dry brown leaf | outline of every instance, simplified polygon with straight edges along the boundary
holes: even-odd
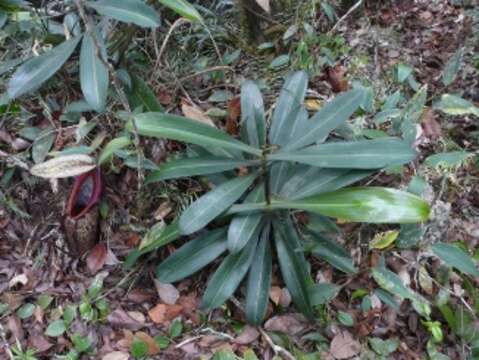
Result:
[[[113,326],[130,329],[131,330],[136,331],[144,327],[144,324],[140,322],[133,318],[121,308],[118,308],[108,315],[107,319],[110,323]]]
[[[278,305],[280,301],[282,291],[280,287],[278,286],[272,286],[270,290],[270,294],[269,295],[272,302],[276,305]]]
[[[279,303],[283,308],[288,308],[292,301],[291,295],[286,287],[281,290],[281,294],[280,298]]]
[[[214,123],[210,117],[208,116],[200,109],[198,107],[189,105],[183,102],[181,108],[183,113],[185,117],[196,120],[204,124],[209,125],[213,127],[216,127]]]
[[[239,135],[239,124],[241,113],[241,102],[240,97],[235,97],[228,102],[228,110],[227,108],[228,116],[226,122],[226,132],[231,135]]]
[[[259,336],[259,332],[253,327],[249,325],[246,325],[243,330],[239,336],[235,338],[234,342],[241,345],[246,345],[251,343],[255,341]]]
[[[28,342],[30,347],[35,348],[38,353],[42,353],[50,349],[53,345],[47,339],[47,338],[40,334],[36,334],[33,336],[31,335]]]
[[[270,13],[271,9],[270,4],[270,0],[256,0],[257,3],[265,12]]]
[[[163,303],[170,305],[174,305],[178,299],[180,295],[178,289],[177,291],[176,287],[171,284],[162,283],[155,279],[154,281],[157,292],[159,297]]]
[[[348,90],[349,86],[348,81],[345,76],[347,69],[343,66],[338,64],[337,66],[327,68],[327,79],[330,84],[333,91],[337,93]]]
[[[276,316],[270,319],[265,323],[264,328],[268,331],[275,331],[285,333],[289,335],[294,335],[302,331],[306,327],[306,322],[303,316],[299,314],[288,314],[284,315]]]
[[[107,256],[107,248],[105,244],[97,244],[91,251],[86,260],[87,267],[90,272],[90,273],[94,274],[98,272],[105,264]]]
[[[119,351],[114,351],[103,356],[102,359],[103,360],[128,360],[129,358],[129,354],[125,352]]]
[[[439,139],[442,135],[442,131],[441,126],[437,120],[436,121],[436,116],[435,112],[431,108],[427,108],[423,113],[421,117],[421,122],[424,135],[431,140],[435,140]]]
[[[151,355],[155,355],[159,353],[160,349],[158,345],[154,339],[151,336],[144,332],[136,332],[134,336],[142,341],[147,344],[148,350],[148,354]]]
[[[169,321],[177,317],[181,313],[183,309],[183,305],[178,305],[158,304],[148,312],[149,316],[153,322],[157,324],[161,324],[167,321]]]
[[[304,103],[305,106],[308,111],[312,111],[316,112],[319,111],[322,106],[323,102],[321,100],[317,99],[306,99]]]
[[[346,359],[354,356],[360,352],[361,348],[360,343],[352,338],[351,333],[344,331],[337,334],[333,339],[330,345],[330,353],[334,358],[339,359]]]

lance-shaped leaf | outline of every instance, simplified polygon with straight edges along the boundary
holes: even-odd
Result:
[[[204,22],[201,16],[195,8],[191,4],[184,0],[158,0],[161,4],[171,9],[183,17],[191,21]]]
[[[110,159],[116,151],[128,146],[133,142],[127,137],[119,137],[110,141],[105,147],[102,151],[99,157],[98,163],[100,165],[104,163]]]
[[[224,183],[202,196],[190,205],[182,214],[179,221],[180,230],[182,234],[187,235],[192,233],[201,229],[231,206],[235,202],[240,198],[256,178],[256,174],[252,174],[247,176],[235,178]]]
[[[159,112],[163,111],[163,107],[162,107],[152,89],[139,77],[134,74],[130,74],[131,82],[131,88],[127,89],[127,93],[128,101],[132,109],[135,109],[141,106],[143,111],[150,112]]]
[[[212,156],[203,156],[205,157],[189,158],[170,161],[160,165],[159,169],[153,172],[146,178],[145,183],[149,183],[184,177],[213,174],[236,169],[236,168],[257,165],[259,160],[237,160],[229,158],[216,157]]]
[[[175,115],[152,112],[136,115],[135,118],[137,128],[140,135],[162,138],[166,138],[198,145],[207,148],[218,148],[242,151],[256,155],[261,157],[262,151],[237,140],[217,129],[194,120]],[[127,124],[128,131],[133,131],[133,125],[131,122]],[[228,155],[230,153],[224,152]]]
[[[314,246],[311,250],[314,255],[324,260],[337,269],[346,273],[356,273],[357,270],[349,253],[345,249],[335,242],[317,233],[310,232],[311,237],[314,242]]]
[[[87,155],[80,154],[78,155],[66,155],[57,157],[36,165],[31,168],[30,171],[33,175],[45,178],[64,178],[76,176],[86,173],[94,169],[96,166],[94,159]]]
[[[273,222],[274,234],[279,263],[283,279],[290,293],[294,303],[299,310],[310,319],[314,319],[314,313],[310,303],[309,288],[313,282],[307,269],[307,264],[301,251],[301,247],[297,233],[291,223],[286,225],[277,220]]]
[[[429,204],[419,197],[410,193],[393,189],[377,187],[354,187],[327,193],[299,200],[288,201],[278,200],[273,201],[269,207],[273,209],[297,209],[311,212],[355,222],[386,223],[413,223],[426,221],[429,217],[430,209]]]
[[[379,138],[381,139],[347,142],[343,142],[323,144],[309,147],[301,150],[275,153],[268,156],[268,160],[281,160],[293,161],[318,167],[329,168],[370,169],[379,169],[388,166],[398,165],[406,163],[414,159],[416,155],[415,151],[408,146],[405,142],[395,138]]]
[[[270,243],[270,222],[263,229],[260,241],[256,250],[249,273],[246,291],[246,299],[245,310],[246,316],[249,322],[255,325],[259,325],[263,320],[266,313],[268,303],[271,280],[272,264],[272,259]]]
[[[75,49],[82,36],[79,36],[66,41],[52,49],[37,57],[34,57],[28,60],[15,71],[7,86],[8,98],[13,99],[20,96],[37,89],[47,80],[55,74],[68,59]]]
[[[163,283],[171,283],[182,279],[194,273],[207,265],[223,253],[226,249],[226,228],[211,231],[190,241],[181,247],[159,265],[156,269],[156,275],[159,281]]]
[[[160,20],[154,8],[146,4],[140,0],[101,0],[97,1],[90,1],[85,4],[96,10],[100,14],[123,22],[132,23],[142,27],[156,27],[160,25]]]
[[[363,170],[351,170],[318,168],[305,165],[301,165],[295,168],[294,174],[283,186],[280,193],[281,197],[294,200],[308,197],[326,192],[334,191],[346,186],[354,183],[370,175],[373,171]]]
[[[86,101],[92,108],[98,112],[100,112],[104,110],[106,103],[109,81],[108,68],[98,56],[105,56],[106,51],[100,34],[97,30],[90,33],[85,34],[82,43],[80,57],[80,82],[82,91]]]
[[[465,252],[458,247],[454,245],[445,243],[437,243],[432,245],[432,249],[435,254],[448,265],[459,270],[464,273],[474,276],[479,276],[479,271],[476,266],[472,258]]]
[[[308,80],[308,76],[303,70],[289,75],[284,84],[273,114],[271,129],[269,135],[270,143],[283,146],[287,144],[290,137],[298,115],[302,110],[302,106],[307,87]]]
[[[246,137],[250,145],[257,147],[264,145],[265,141],[265,132],[264,105],[262,96],[256,84],[252,81],[245,81],[242,86],[241,91],[241,107],[242,127],[246,132]]]
[[[458,116],[463,115],[468,115],[470,114],[479,117],[479,108],[469,101],[462,98],[458,96],[449,94],[443,94],[440,100],[433,106],[437,109],[447,114],[452,115]]]
[[[134,249],[128,254],[123,266],[124,270],[129,270],[136,262],[139,257],[143,255],[156,250],[161,247],[166,245],[174,241],[180,237],[178,222],[173,223],[164,227],[158,234],[150,230],[151,233],[147,234],[151,237],[151,242],[146,246],[140,249]]]
[[[238,253],[252,238],[257,237],[260,230],[260,226],[262,218],[262,213],[252,213],[245,215],[239,215],[233,218],[228,229],[228,250],[232,253]],[[264,184],[260,184],[246,197],[245,202],[255,202],[264,201]]]
[[[221,306],[234,292],[246,274],[252,262],[258,239],[258,234],[255,238],[251,238],[248,244],[238,253],[228,255],[213,275],[208,283],[207,288],[203,296],[201,307],[210,310]]]
[[[332,130],[333,130],[347,120],[362,104],[365,96],[363,89],[355,89],[336,97],[336,98],[326,105],[308,121],[307,126],[302,126],[302,133],[297,135],[290,140],[285,149],[297,149],[311,144],[324,142]]]

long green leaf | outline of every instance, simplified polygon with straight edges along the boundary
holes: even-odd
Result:
[[[93,33],[89,33],[85,34],[82,43],[80,58],[80,82],[82,91],[86,101],[92,108],[98,112],[100,112],[104,110],[106,103],[109,81],[108,69],[98,56],[95,44],[104,52],[104,45],[98,30]]]
[[[269,135],[270,143],[278,145],[285,146],[290,138],[295,122],[297,115],[301,110],[308,83],[308,77],[307,73],[303,71],[301,71],[290,74],[286,80],[275,108],[272,119],[271,129]]]
[[[313,282],[306,268],[307,264],[301,251],[298,236],[294,228],[280,223],[280,221],[273,221],[274,234],[277,252],[282,276],[290,293],[294,303],[299,311],[310,319],[314,319],[314,313],[310,303],[309,288]]]
[[[156,275],[159,281],[165,283],[171,283],[182,279],[196,272],[211,262],[223,253],[226,249],[226,228],[211,231],[190,241],[177,250],[169,257],[160,264],[156,269]]]
[[[252,262],[258,240],[258,236],[255,238],[251,238],[249,242],[240,252],[233,254],[227,256],[211,278],[202,299],[202,307],[209,310],[219,307],[232,295],[246,274]]]
[[[224,149],[239,150],[259,156],[261,156],[262,151],[247,145],[212,127],[190,119],[175,115],[159,113],[143,113],[135,116],[136,124],[139,135],[152,136],[160,138],[167,138],[194,144],[201,146],[207,149],[216,147]],[[126,126],[129,131],[133,131],[133,125],[131,122]]]
[[[294,174],[283,186],[279,196],[289,199],[296,200],[323,193],[337,190],[341,188],[354,183],[370,175],[373,172],[366,170],[351,170],[318,168],[305,165],[300,165],[295,169]]]
[[[417,196],[406,192],[393,189],[377,187],[355,187],[322,194],[304,199],[288,201],[276,200],[272,202],[270,208],[275,209],[297,209],[311,212],[355,222],[386,223],[413,223],[426,221],[429,217],[430,207],[424,200]]]
[[[55,74],[68,59],[75,49],[81,39],[81,35],[66,41],[49,51],[37,57],[34,57],[28,60],[15,71],[7,86],[7,90],[9,98],[12,99],[33,91],[37,89],[47,80]]]
[[[310,232],[310,234],[315,244],[311,251],[316,256],[324,260],[337,269],[346,273],[356,273],[358,269],[354,266],[353,261],[349,253],[343,248],[335,242],[319,234]]]
[[[156,250],[161,247],[166,245],[174,241],[180,237],[179,227],[177,221],[171,224],[166,226],[158,235],[154,234],[150,234],[150,236],[157,236],[145,247],[141,249],[134,249],[128,254],[123,266],[124,270],[129,270],[136,262],[140,256]]]
[[[160,165],[159,169],[151,173],[145,180],[147,184],[149,183],[184,177],[213,174],[236,169],[237,168],[245,166],[257,165],[259,161],[253,160],[238,160],[227,158],[208,156],[205,157],[189,158],[170,161]]]
[[[465,252],[456,246],[451,244],[441,243],[437,243],[432,245],[432,249],[435,254],[448,265],[459,270],[464,273],[474,276],[479,276],[479,271],[476,266],[472,258]]]
[[[460,47],[447,63],[444,69],[442,76],[442,81],[445,86],[449,86],[452,82],[453,83],[460,69],[462,61],[464,49]]]
[[[142,0],[100,0],[96,1],[90,1],[85,4],[96,10],[100,14],[123,22],[132,23],[142,27],[156,27],[160,25],[160,19],[155,10],[155,9],[147,5]]]
[[[442,94],[440,101],[437,102],[434,107],[439,110],[449,115],[459,116],[462,115],[468,115],[470,114],[479,117],[479,107],[475,105],[471,102],[458,96],[449,94]]]
[[[245,215],[239,215],[233,218],[228,229],[228,250],[232,253],[238,253],[250,240],[250,239],[258,235],[262,218],[262,213],[252,213]],[[256,202],[264,200],[264,189],[263,184],[260,184],[246,197],[245,202]]]
[[[252,81],[245,81],[242,86],[241,91],[241,106],[242,128],[246,130],[246,136],[250,145],[257,147],[264,145],[265,141],[265,132],[264,105],[262,96],[256,84]]]
[[[286,145],[286,149],[297,149],[311,144],[324,142],[332,130],[333,130],[348,119],[362,104],[364,97],[364,90],[360,89],[355,89],[338,96],[324,107],[309,120],[307,126],[301,126],[302,133],[295,134],[294,138]]]
[[[268,303],[271,280],[272,264],[272,259],[270,243],[270,222],[263,229],[260,241],[256,250],[252,264],[249,273],[246,291],[246,299],[245,310],[246,316],[249,322],[255,325],[259,325],[263,320],[266,313]]]
[[[160,3],[167,7],[171,9],[183,17],[191,21],[204,22],[201,16],[195,8],[185,0],[159,0]]]
[[[309,291],[310,301],[313,306],[319,305],[327,303],[335,297],[336,297],[340,290],[340,287],[332,284],[326,283],[321,283],[317,284],[314,284],[309,287]]]
[[[143,111],[150,112],[159,112],[163,111],[163,108],[159,102],[156,96],[152,90],[141,78],[134,74],[130,74],[131,80],[131,89],[128,89],[127,92],[128,101],[132,109],[135,109],[141,106]]]
[[[113,156],[114,152],[125,147],[126,147],[132,143],[132,141],[127,137],[117,137],[119,138],[112,139],[105,147],[100,154],[98,161],[98,164],[101,165],[105,163],[107,161]]]
[[[280,152],[269,155],[267,160],[274,160],[293,161],[318,167],[331,168],[364,169],[378,169],[388,166],[404,164],[412,160],[416,155],[415,151],[408,146],[405,142],[395,138],[379,138],[381,139],[347,142],[343,142],[323,144],[309,147],[305,149],[288,152]]]
[[[179,221],[180,230],[182,234],[187,235],[197,231],[201,229],[231,206],[235,202],[240,198],[256,178],[256,174],[252,174],[247,176],[235,178],[224,183],[202,196],[190,205],[182,214]]]

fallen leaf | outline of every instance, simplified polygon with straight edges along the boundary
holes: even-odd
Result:
[[[291,295],[290,294],[287,288],[286,287],[282,289],[281,292],[279,303],[283,308],[285,308],[289,307],[292,301]]]
[[[279,305],[280,300],[282,291],[280,287],[276,286],[272,286],[270,290],[270,294],[269,295],[271,300],[275,305]]]
[[[105,264],[107,256],[107,248],[105,244],[97,244],[91,251],[88,256],[86,260],[87,267],[90,272],[90,273],[94,274],[98,272]]]
[[[129,317],[130,317],[135,320],[139,323],[144,324],[146,320],[144,314],[138,311],[128,311],[127,313]]]
[[[158,345],[154,339],[151,336],[144,332],[136,332],[134,336],[142,341],[147,344],[148,350],[148,355],[155,355],[159,353],[160,349]]]
[[[352,338],[351,333],[344,331],[337,334],[333,339],[330,345],[330,353],[334,358],[339,359],[346,359],[352,357],[360,352],[361,348],[360,343]]]
[[[259,337],[259,332],[253,327],[248,325],[243,328],[243,330],[239,336],[234,339],[234,342],[241,345],[245,345],[249,344],[253,342]]]
[[[154,281],[157,292],[159,297],[163,303],[170,305],[174,305],[178,299],[180,295],[179,291],[176,288],[176,287],[171,284],[162,283],[155,279]]]
[[[316,112],[319,111],[322,106],[323,102],[321,100],[317,99],[306,99],[304,103],[305,106],[308,111],[312,111]]]
[[[129,354],[125,352],[119,351],[114,351],[103,356],[102,359],[103,360],[128,360],[129,358]]]
[[[196,120],[207,125],[209,125],[213,127],[216,127],[214,123],[211,118],[204,113],[201,109],[195,106],[189,105],[184,102],[183,102],[181,106],[182,111],[185,117]]]
[[[432,140],[439,139],[442,135],[442,131],[441,126],[436,119],[436,115],[433,109],[427,108],[423,113],[421,117],[421,123],[424,135],[428,138]]]
[[[270,4],[270,0],[256,0],[257,3],[265,12],[270,13],[271,9]]]
[[[161,324],[167,321],[169,321],[175,318],[180,314],[183,309],[183,305],[178,305],[158,304],[153,308],[149,310],[148,314],[152,321],[157,324]]]
[[[241,101],[240,97],[232,98],[228,103],[228,111],[227,109],[228,116],[226,122],[226,132],[231,135],[238,135],[239,131],[239,121],[241,114]]]
[[[22,328],[21,321],[17,316],[13,315],[14,316],[9,316],[7,322],[7,327],[13,335],[15,339],[19,340],[17,341],[22,341],[24,336],[24,333]]]
[[[265,323],[264,328],[268,331],[275,331],[285,333],[289,335],[294,335],[300,332],[305,328],[306,324],[304,317],[299,314],[288,314],[284,315],[276,316],[270,319]]]
[[[107,319],[110,323],[113,326],[130,329],[134,331],[141,329],[144,325],[133,318],[121,308],[118,308],[108,315]]]
[[[38,353],[42,353],[48,350],[53,346],[43,335],[39,334],[35,334],[34,336],[30,336],[29,341],[29,343],[30,347],[35,348]]]
[[[20,284],[23,286],[24,286],[28,283],[28,279],[27,275],[23,273],[24,274],[17,275],[10,280],[9,283],[9,288],[11,288],[19,284]]]

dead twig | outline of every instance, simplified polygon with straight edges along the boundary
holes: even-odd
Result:
[[[328,31],[328,34],[330,34],[336,31],[340,24],[352,13],[358,8],[362,5],[363,1],[364,0],[360,0],[348,10],[336,23],[330,31]]]

